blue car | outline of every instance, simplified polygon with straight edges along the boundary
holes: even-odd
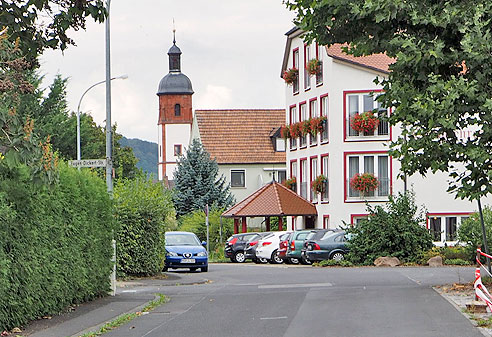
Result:
[[[190,232],[165,232],[165,239],[166,243],[165,246],[166,254],[165,265],[163,270],[166,271],[170,268],[174,269],[181,268],[189,268],[192,272],[200,268],[202,272],[208,272],[208,259],[207,252],[205,248],[206,242],[201,243],[196,235]]]

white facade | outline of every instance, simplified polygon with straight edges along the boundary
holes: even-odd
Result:
[[[389,141],[399,136],[399,128],[380,123],[373,135],[358,134],[350,126],[350,118],[353,114],[374,109],[378,107],[369,93],[381,91],[381,87],[374,84],[374,79],[385,75],[384,71],[380,71],[345,60],[329,57],[324,47],[318,48],[317,56],[322,62],[322,76],[310,76],[304,72],[304,65],[310,58],[316,58],[316,43],[306,46],[300,36],[301,30],[290,32],[284,59],[284,70],[294,67],[299,69],[299,84],[297,92],[295,85],[286,86],[286,125],[320,114],[327,117],[328,129],[324,135],[318,134],[313,144],[307,134],[305,144],[300,144],[301,140],[297,137],[295,147],[287,140],[286,164],[288,177],[297,177],[297,193],[314,203],[318,211],[318,216],[314,227],[319,228],[337,228],[345,223],[355,224],[359,218],[367,217],[366,200],[372,205],[382,204],[388,200],[388,195],[404,191],[404,181],[398,178],[400,171],[400,163],[387,155]],[[453,195],[446,192],[448,186],[446,173],[428,174],[425,178],[419,175],[407,177],[407,188],[415,191],[418,205],[424,205],[428,212],[427,227],[435,230],[436,244],[454,244],[456,240],[456,230],[463,219],[476,210],[476,205],[466,201],[455,199]],[[358,192],[350,188],[349,181],[354,173],[373,173],[379,179],[379,186],[372,195],[361,197]],[[328,177],[328,191],[324,196],[311,193],[310,183],[321,173]],[[288,218],[288,229],[307,227],[302,217]],[[305,60],[305,54],[310,54]]]

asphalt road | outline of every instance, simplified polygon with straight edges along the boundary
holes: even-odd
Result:
[[[324,336],[345,337],[453,337],[483,337],[481,333],[453,306],[432,289],[432,285],[446,284],[473,280],[474,268],[445,267],[436,268],[315,268],[308,266],[281,266],[242,264],[211,264],[209,273],[195,274],[200,278],[206,277],[212,281],[207,284],[187,286],[157,287],[137,287],[131,290],[141,294],[155,292],[164,293],[170,297],[170,301],[146,315],[140,317],[105,335],[123,337],[190,337],[194,336],[227,337],[255,336],[270,337],[319,337]]]

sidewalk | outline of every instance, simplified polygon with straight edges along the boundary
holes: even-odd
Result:
[[[128,281],[121,281],[117,282],[117,292],[116,296],[109,296],[76,306],[71,311],[53,317],[39,320],[32,322],[21,332],[10,336],[49,337],[75,337],[92,331],[96,331],[103,325],[121,315],[139,311],[146,306],[148,302],[158,298],[155,294],[154,287],[198,284],[202,284],[208,282],[206,273],[177,273],[171,272],[163,274],[168,278],[154,278],[136,279]]]

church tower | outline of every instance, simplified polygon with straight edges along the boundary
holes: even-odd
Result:
[[[177,159],[189,145],[193,117],[192,112],[192,96],[193,92],[191,82],[189,78],[181,72],[181,50],[176,46],[176,42],[174,37],[173,44],[168,52],[169,62],[169,73],[160,80],[157,94],[159,99],[158,140],[158,180],[169,182],[171,186],[176,166]]]

